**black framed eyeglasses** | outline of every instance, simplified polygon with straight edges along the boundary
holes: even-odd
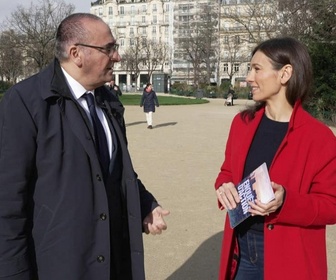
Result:
[[[91,45],[80,43],[76,43],[75,46],[80,46],[92,48],[96,49],[103,52],[108,55],[112,55],[114,52],[118,51],[119,45],[120,44],[114,43],[109,43],[104,46],[97,46]]]

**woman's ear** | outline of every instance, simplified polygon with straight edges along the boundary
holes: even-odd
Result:
[[[284,66],[281,71],[282,71],[281,76],[281,82],[282,84],[286,84],[291,77],[292,76],[292,72],[293,70],[292,65],[288,64]]]

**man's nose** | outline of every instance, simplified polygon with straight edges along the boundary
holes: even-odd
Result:
[[[112,56],[111,59],[113,62],[120,62],[121,61],[121,57],[118,51],[115,51]]]

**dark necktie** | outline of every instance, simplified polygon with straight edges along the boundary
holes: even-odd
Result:
[[[109,151],[108,148],[106,136],[103,126],[97,114],[95,106],[94,98],[93,94],[89,93],[84,94],[83,96],[87,102],[91,117],[94,129],[96,147],[100,162],[104,175],[107,175],[108,170],[110,161]]]

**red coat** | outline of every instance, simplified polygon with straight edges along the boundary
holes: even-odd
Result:
[[[336,138],[330,129],[312,117],[300,105],[296,103],[289,125],[288,131],[276,154],[270,167],[270,179],[286,188],[286,196],[282,209],[265,217],[264,240],[265,247],[264,280],[309,280],[322,280],[327,279],[326,236],[326,225],[336,223]],[[245,123],[238,114],[232,123],[225,151],[225,159],[215,183],[216,189],[227,181],[236,184],[242,179],[245,160],[255,132],[265,110],[260,110],[252,121]],[[219,279],[232,279],[236,266],[237,241],[231,228],[230,228],[227,215],[225,224],[220,265]]]

